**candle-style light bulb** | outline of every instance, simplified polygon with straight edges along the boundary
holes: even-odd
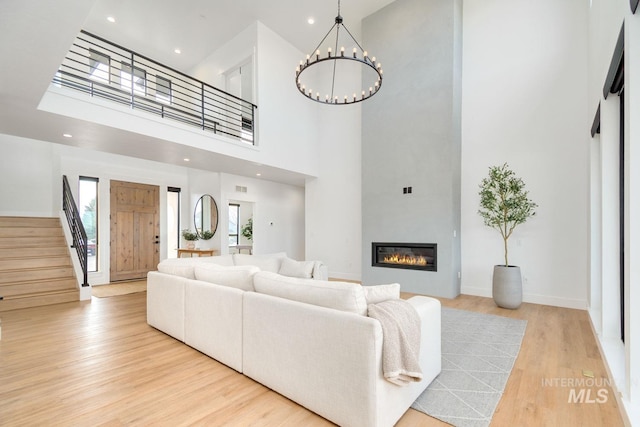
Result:
[[[343,45],[340,50],[341,54],[341,56],[344,56],[345,49]]]
[[[356,58],[357,56],[357,48],[354,47],[353,50],[353,57]]]
[[[319,92],[316,92],[316,100],[320,101],[319,100]]]
[[[332,52],[332,48],[330,47],[328,47],[328,57],[331,57]]]
[[[369,52],[365,51],[363,53],[364,58],[367,59],[368,57],[368,53]]]
[[[316,60],[320,59],[319,58],[320,53],[319,49],[317,50],[316,51]]]
[[[362,94],[362,99],[366,98],[365,97],[365,92],[363,89]]]

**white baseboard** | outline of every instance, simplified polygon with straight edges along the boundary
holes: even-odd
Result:
[[[525,293],[523,296],[523,302],[545,305],[576,309],[587,310],[587,301],[585,300],[547,296],[535,294],[529,294]],[[461,291],[462,294],[492,298],[492,294],[491,290],[484,287],[478,287],[462,286]]]

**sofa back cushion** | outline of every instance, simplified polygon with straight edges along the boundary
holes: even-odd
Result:
[[[296,301],[354,313],[367,316],[367,305],[363,290],[361,285],[354,283],[296,278],[289,277],[270,272],[261,271],[254,275],[254,287],[257,292]]]
[[[194,271],[196,280],[204,281],[224,286],[231,287],[247,291],[254,291],[253,278],[254,274],[260,271],[258,267],[254,266],[222,266],[215,264],[204,263],[196,265]]]
[[[283,258],[286,258],[286,253],[280,253],[261,255],[237,254],[233,254],[234,265],[250,265],[257,266],[260,270],[278,273]]]
[[[200,265],[204,264],[211,265],[213,264],[225,266],[234,266],[232,255],[226,255],[224,256],[200,257],[178,258],[171,258],[163,260],[158,264],[157,269],[159,272],[183,277],[190,279],[196,279],[194,269],[196,265]]]
[[[207,264],[214,264],[224,266],[233,266],[234,264],[233,255],[220,255],[222,256],[201,257],[197,258],[199,259],[198,263]]]
[[[160,262],[157,267],[157,270],[162,273],[183,277],[189,279],[195,279],[194,268],[195,262],[196,264],[196,259],[186,258],[174,258],[170,259],[167,259]]]

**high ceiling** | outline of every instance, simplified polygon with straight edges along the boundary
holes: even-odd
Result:
[[[84,23],[84,29],[178,69],[182,71],[190,69],[257,19],[306,54],[314,48],[333,23],[337,14],[338,0],[281,0],[275,1],[253,0],[191,0],[184,2],[173,0],[97,0]],[[394,0],[345,0],[340,3],[341,13],[348,27],[359,27],[359,23],[363,18],[389,4]],[[310,17],[315,18],[315,24],[311,25],[307,22]],[[106,20],[109,15],[115,19],[115,24]],[[179,56],[173,52],[178,47],[182,52]]]
[[[303,52],[313,49],[331,26],[337,13],[338,1],[284,0],[275,1],[253,0],[57,0],[53,2],[41,0],[0,0],[0,58],[0,129],[1,133],[170,163],[180,164],[185,156],[202,159],[200,164],[190,164],[194,167],[255,177],[254,165],[234,159],[220,157],[213,153],[184,148],[185,152],[171,144],[144,136],[41,111],[37,107],[62,59],[80,29],[86,30],[186,73],[219,47],[257,20],[261,22]],[[341,2],[341,13],[349,29],[357,31],[361,19],[387,5],[394,0],[346,0]],[[267,168],[262,174],[264,179],[303,185],[304,177],[285,171]],[[62,137],[63,132],[74,134],[72,139]],[[162,149],[149,150],[150,143]],[[306,21],[315,18],[315,24],[311,25]],[[177,48],[181,50],[180,55],[173,52]],[[116,22],[107,21],[110,15]],[[128,141],[117,144],[113,141]]]

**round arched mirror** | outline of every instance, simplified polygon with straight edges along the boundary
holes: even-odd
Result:
[[[199,198],[196,204],[194,212],[194,223],[196,231],[200,239],[207,240],[213,237],[217,229],[218,223],[218,210],[216,202],[211,195],[206,194]]]

